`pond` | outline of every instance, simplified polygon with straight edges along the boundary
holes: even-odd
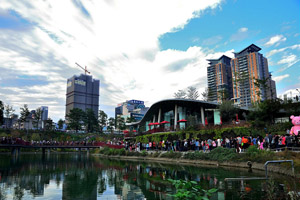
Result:
[[[41,154],[23,154],[16,158],[9,155],[0,154],[0,199],[63,199],[67,200],[86,199],[105,199],[109,200],[120,199],[135,199],[139,200],[150,199],[174,199],[170,194],[175,194],[175,188],[167,179],[186,180],[192,180],[198,182],[204,189],[215,188],[219,189],[210,199],[266,199],[273,195],[276,199],[280,195],[285,194],[287,190],[298,190],[297,184],[288,177],[273,175],[274,180],[266,181],[259,180],[226,182],[224,178],[245,177],[263,177],[265,172],[249,172],[243,169],[229,169],[206,166],[201,167],[139,162],[120,161],[111,159],[111,160],[97,156],[73,153],[65,154],[51,154],[43,157]]]

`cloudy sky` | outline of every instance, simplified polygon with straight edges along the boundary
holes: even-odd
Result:
[[[299,0],[248,0],[114,0],[1,0],[0,7],[0,100],[13,106],[18,114],[20,107],[26,102],[31,110],[41,106],[49,106],[49,116],[56,121],[65,116],[66,80],[75,74],[79,75],[82,71],[76,66],[75,62],[88,67],[94,78],[100,79],[100,109],[105,111],[110,116],[114,116],[114,108],[117,104],[126,100],[135,99],[142,100],[149,106],[159,100],[173,97],[174,92],[189,86],[195,86],[201,94],[207,84],[206,73],[207,63],[206,59],[218,58],[223,54],[233,57],[232,52],[237,52],[253,43],[262,48],[261,52],[269,61],[269,68],[277,84],[277,91],[278,95],[300,88],[300,30],[299,19],[300,9]]]

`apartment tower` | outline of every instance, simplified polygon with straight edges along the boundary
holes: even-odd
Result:
[[[261,48],[253,44],[240,51],[234,54],[235,58],[231,59],[232,82],[233,84],[233,98],[234,104],[243,107],[249,107],[253,105],[253,103],[263,101],[267,99],[272,99],[276,98],[276,90],[275,81],[271,80],[271,75],[268,68],[268,62],[266,58],[259,52]]]
[[[227,100],[232,98],[233,97],[232,90],[232,77],[231,68],[230,64],[231,58],[228,57],[224,55],[217,59],[209,59],[209,65],[207,69],[208,89],[208,101],[217,102],[221,103],[222,101],[226,99]]]

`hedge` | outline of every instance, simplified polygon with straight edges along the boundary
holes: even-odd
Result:
[[[190,139],[192,138],[205,140],[209,138],[214,139],[222,138],[227,137],[246,136],[250,136],[250,135],[255,137],[259,135],[263,136],[266,134],[265,130],[261,130],[255,129],[252,127],[236,127],[232,128],[225,128],[207,129],[196,131],[189,131],[167,132],[154,134],[150,134],[136,137],[136,142],[148,143],[149,141],[153,141],[158,142],[161,140],[172,140],[170,141],[177,139]],[[281,134],[279,135],[286,134],[284,130],[281,129],[284,127],[277,125],[273,126],[275,127],[267,127],[267,130],[271,131],[274,134]]]

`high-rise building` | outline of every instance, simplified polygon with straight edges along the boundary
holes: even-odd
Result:
[[[228,57],[224,55],[217,59],[209,59],[209,65],[207,69],[208,89],[208,101],[218,102],[222,102],[222,100],[226,99],[230,99],[233,97],[232,90],[232,77],[231,68],[230,64],[231,58]]]
[[[246,107],[252,106],[256,102],[268,99],[275,99],[277,95],[275,81],[272,80],[268,67],[268,60],[259,52],[261,48],[253,44],[234,54],[235,58],[230,58],[224,55],[217,59],[210,59],[208,69],[207,67],[208,90],[208,100],[211,101],[220,102],[224,99],[232,99],[235,105]]]
[[[261,48],[253,44],[252,44],[241,51],[233,54],[236,56],[231,61],[232,80],[233,86],[233,96],[234,104],[245,107],[249,107],[254,103],[258,101],[263,101],[267,99],[272,99],[276,98],[276,91],[275,82],[271,78],[270,73],[268,67],[268,62],[266,58],[259,52]]]
[[[71,109],[78,108],[84,110],[82,111],[86,111],[86,109],[92,109],[97,117],[98,117],[99,100],[99,91],[100,81],[92,78],[92,76],[88,75],[80,74],[82,75],[78,76],[75,75],[67,80],[67,84],[66,105],[66,116],[70,111]]]
[[[115,118],[116,120],[118,116],[122,117],[125,119],[130,118],[128,117],[135,119],[135,121],[140,121],[148,110],[149,108],[144,106],[144,101],[136,100],[128,100],[128,101],[121,103],[115,109]]]
[[[48,119],[48,107],[46,106],[41,106],[42,113],[41,120],[43,121]]]

